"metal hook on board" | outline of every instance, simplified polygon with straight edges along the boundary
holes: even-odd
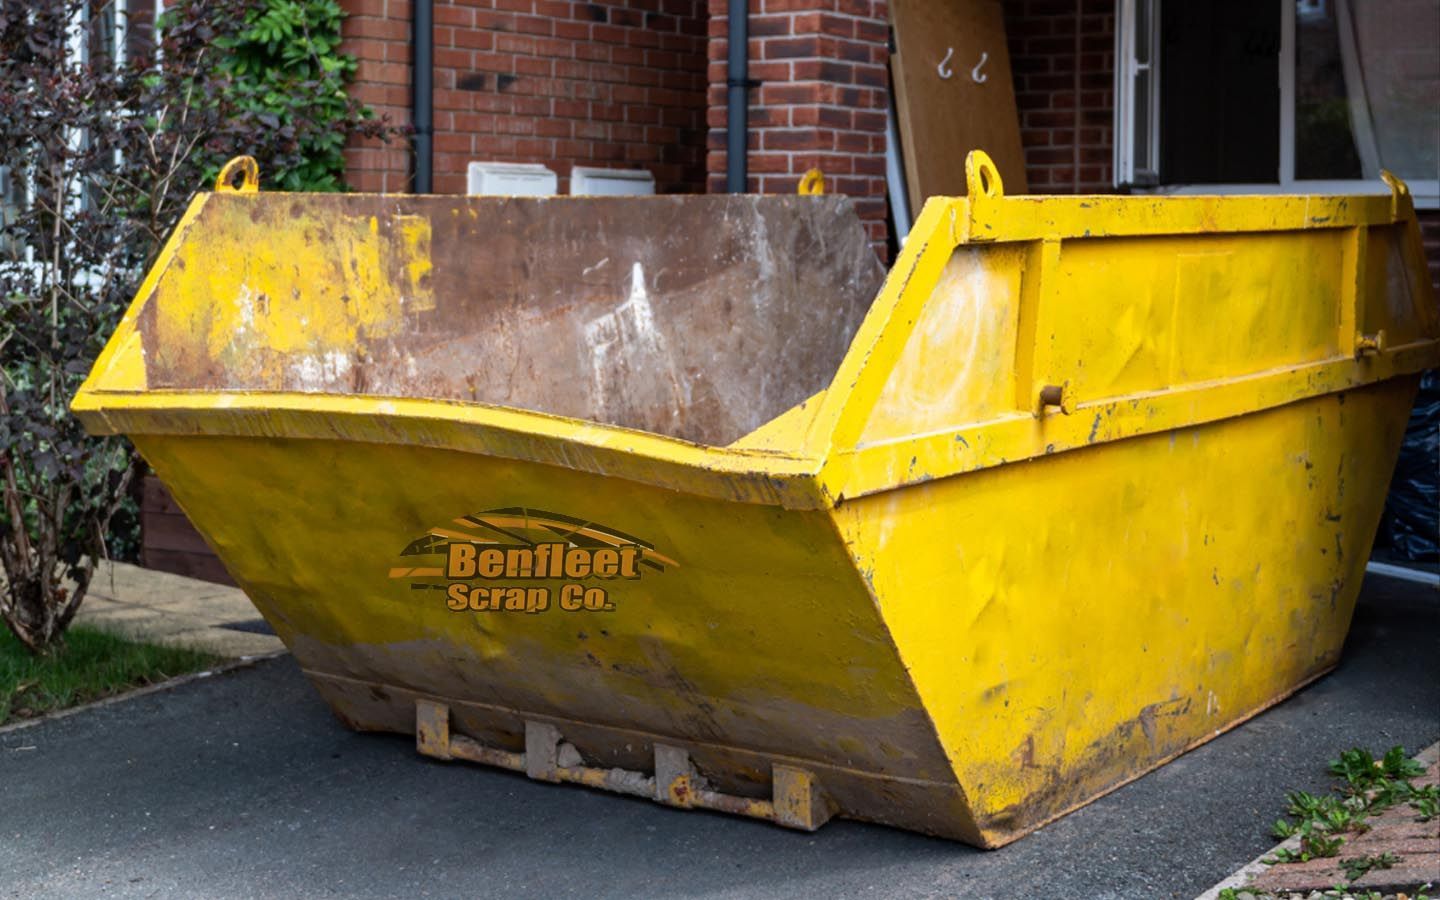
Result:
[[[972,80],[977,83],[983,83],[988,80],[988,74],[982,74],[980,70],[985,64],[988,59],[988,52],[982,52],[981,58],[971,72]]]
[[[937,68],[939,76],[942,80],[949,80],[953,75],[953,70],[947,65],[954,54],[954,47],[949,47],[945,56],[939,64]]]

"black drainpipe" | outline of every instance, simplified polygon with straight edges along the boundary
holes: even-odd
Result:
[[[748,0],[728,0],[727,149],[726,190],[730,193],[744,193],[747,189],[748,122],[748,90],[751,86],[748,76]]]
[[[413,193],[433,193],[433,0],[414,0],[412,29],[413,91]]]

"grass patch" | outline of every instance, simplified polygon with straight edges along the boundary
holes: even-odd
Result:
[[[4,626],[0,626],[0,724],[32,717],[114,695],[213,666],[223,659],[205,652],[139,642],[80,624],[67,629],[64,646],[47,657],[33,657]]]

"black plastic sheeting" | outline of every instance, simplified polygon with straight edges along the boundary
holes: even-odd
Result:
[[[1409,422],[1383,514],[1376,543],[1386,557],[1414,561],[1440,561],[1440,371],[1431,371],[1424,374]]]

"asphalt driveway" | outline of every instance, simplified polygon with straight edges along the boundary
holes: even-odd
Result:
[[[565,786],[543,785],[500,770],[422,760],[406,737],[351,734],[332,718],[288,657],[0,735],[0,896],[29,897],[604,896],[1123,898],[1191,898],[1274,843],[1266,834],[1288,788],[1325,788],[1324,761],[1338,750],[1359,743],[1380,750],[1398,742],[1415,751],[1440,738],[1440,596],[1432,589],[1376,576],[1367,582],[1341,668],[1284,704],[1125,788],[1000,851],[987,852],[885,828],[835,821],[811,835],[716,814],[672,810],[644,801]]]

